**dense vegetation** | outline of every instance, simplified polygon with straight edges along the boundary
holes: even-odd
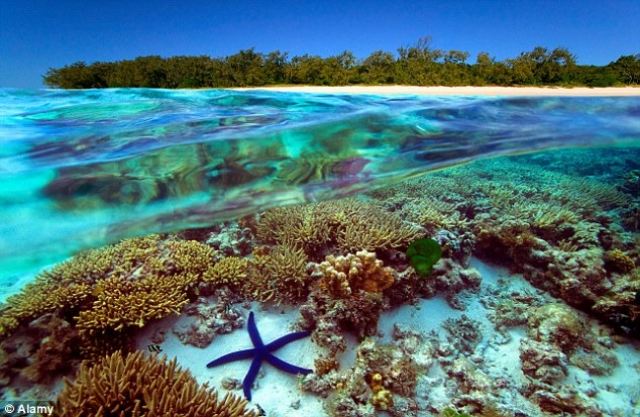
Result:
[[[514,58],[498,62],[487,53],[479,53],[474,64],[468,63],[469,53],[456,50],[445,51],[432,48],[426,38],[412,46],[399,48],[396,55],[383,51],[374,52],[363,60],[359,60],[349,51],[325,58],[307,54],[290,58],[288,54],[277,51],[264,54],[248,49],[219,59],[206,56],[178,56],[167,58],[148,56],[114,62],[96,62],[89,65],[79,62],[59,68],[52,68],[44,75],[44,82],[51,87],[70,88],[143,87],[178,88],[256,86],[279,84],[338,85],[365,84],[446,85],[568,85],[604,86],[640,84],[640,54],[624,56],[605,66],[578,65],[574,55],[564,48],[548,49],[539,46]]]

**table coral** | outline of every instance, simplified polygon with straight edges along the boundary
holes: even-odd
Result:
[[[158,416],[211,417],[257,417],[256,413],[246,409],[246,401],[229,393],[221,400],[215,391],[205,386],[200,386],[190,374],[178,367],[175,360],[169,361],[155,357],[147,357],[140,351],[124,356],[120,351],[105,357],[93,366],[86,363],[82,365],[74,381],[67,380],[55,406],[55,415],[61,417],[90,417],[102,415],[108,410],[109,415],[120,416],[154,417]]]

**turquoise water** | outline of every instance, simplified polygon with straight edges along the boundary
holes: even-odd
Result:
[[[202,226],[272,206],[333,198],[372,189],[429,171],[485,157],[563,147],[622,144],[640,141],[640,98],[548,98],[517,97],[320,95],[253,91],[116,89],[73,91],[44,90],[34,91],[6,89],[0,91],[0,280],[10,281],[20,274],[39,269],[84,248],[100,246],[130,236]]]

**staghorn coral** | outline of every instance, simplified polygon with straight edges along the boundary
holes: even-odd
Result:
[[[468,221],[464,215],[456,210],[456,205],[446,201],[429,199],[427,200],[420,199],[404,204],[400,212],[402,216],[424,227],[429,234],[433,234],[440,230],[461,230],[468,226]]]
[[[319,286],[324,290],[337,297],[345,297],[351,295],[354,291],[363,290],[367,292],[379,293],[392,286],[395,281],[393,269],[383,266],[383,262],[377,259],[374,253],[363,250],[353,254],[349,254],[345,256],[327,256],[324,261],[318,264],[314,263],[310,264],[311,277],[316,279]]]
[[[177,366],[175,359],[169,362],[165,359],[154,357],[147,357],[139,351],[125,356],[119,351],[105,357],[93,366],[85,363],[81,367],[74,381],[67,381],[56,402],[55,415],[59,417],[129,416],[134,417],[171,417],[175,416],[196,417],[255,417],[256,413],[247,410],[245,400],[228,393],[221,401],[216,392],[206,386],[199,386],[191,375]]]
[[[110,290],[131,294],[144,292],[150,289],[153,293],[146,299],[150,302],[152,297],[175,296],[173,308],[164,308],[167,313],[176,310],[199,279],[212,266],[213,249],[195,241],[169,240],[165,241],[155,235],[149,237],[130,239],[102,249],[88,251],[77,256],[40,275],[20,293],[8,299],[0,325],[0,334],[7,334],[18,326],[42,315],[59,309],[68,315],[94,309],[108,310],[109,306],[101,305]],[[155,312],[146,315],[157,317],[158,304],[167,301],[157,299],[147,305]],[[128,309],[123,299],[122,311]],[[143,308],[143,304],[137,304],[137,308]]]
[[[189,302],[184,288],[187,282],[192,281],[189,276],[159,277],[149,277],[134,281],[130,281],[117,277],[108,278],[97,283],[94,291],[95,299],[92,308],[80,312],[77,321],[77,326],[81,331],[102,332],[109,330],[120,331],[126,327],[134,326],[143,327],[148,321],[161,318],[171,314],[179,314],[180,310]]]
[[[111,246],[82,253],[47,272],[42,273],[20,293],[8,299],[0,320],[1,342],[13,335],[34,334],[43,340],[30,343],[40,349],[33,351],[32,360],[0,365],[4,368],[11,367],[11,374],[22,373],[33,383],[47,382],[47,368],[54,376],[58,367],[57,362],[75,364],[77,358],[95,359],[119,349],[130,350],[130,329],[141,327],[152,320],[179,313],[188,300],[196,296],[199,282],[212,265],[213,250],[206,245],[196,242],[150,236],[126,240]],[[58,337],[55,344],[50,338],[57,334],[55,327],[44,332],[37,329],[39,320],[51,314],[69,324],[66,334],[70,337]],[[56,361],[51,360],[52,351],[60,354]]]
[[[423,231],[417,227],[405,224],[399,216],[389,213],[378,207],[370,205],[367,209],[360,212],[358,216],[353,218],[342,227],[338,235],[338,246],[343,249],[351,251],[362,249],[372,251],[404,248],[410,242],[423,236]]]
[[[296,205],[284,207],[276,207],[268,210],[261,215],[256,225],[256,237],[263,242],[274,244],[286,244],[301,248],[308,254],[319,249],[331,239],[332,224],[323,224],[328,218],[328,214],[317,207],[321,205],[326,206],[327,203]]]
[[[69,314],[85,306],[91,296],[91,287],[83,283],[77,284],[73,283],[66,286],[60,286],[38,277],[35,282],[26,285],[22,292],[11,297],[7,301],[8,307],[2,313],[0,320],[0,335],[8,335],[12,332],[21,324],[57,310],[63,311]]]
[[[227,285],[234,288],[238,288],[245,284],[247,278],[249,273],[249,263],[248,259],[232,256],[221,258],[218,262],[217,262],[203,274],[202,279],[203,282],[216,286]]]
[[[278,303],[294,303],[305,299],[308,292],[308,287],[309,278],[306,270],[307,258],[303,250],[299,248],[282,245],[278,245],[267,254],[255,255],[251,263],[250,278],[245,284],[245,291],[254,299],[262,301],[274,301]]]
[[[384,250],[400,248],[422,235],[422,231],[414,226],[406,224],[397,216],[376,205],[351,198],[311,204],[274,208],[262,214],[256,226],[256,236],[265,243],[282,244],[301,248],[310,256],[319,254],[328,247],[336,247],[343,250]]]

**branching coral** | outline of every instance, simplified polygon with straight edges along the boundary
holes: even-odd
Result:
[[[42,274],[19,294],[10,298],[3,313],[1,331],[5,334],[18,325],[55,310],[60,310],[69,316],[80,310],[80,327],[87,329],[121,328],[128,325],[139,325],[152,318],[158,318],[178,310],[185,304],[189,291],[212,266],[213,249],[194,241],[164,240],[157,236],[126,240],[115,245],[81,254]]]
[[[178,314],[183,306],[187,304],[188,300],[184,289],[185,283],[191,280],[185,276],[176,276],[168,278],[149,277],[134,281],[130,281],[117,277],[108,278],[97,283],[94,292],[95,300],[91,309],[80,312],[77,322],[77,327],[83,331],[103,331],[112,329],[118,331],[131,326],[143,327],[148,321],[164,317],[170,314]]]
[[[354,199],[343,199],[299,206],[282,207],[271,209],[262,214],[256,228],[257,237],[267,243],[288,245],[302,248],[309,255],[317,254],[327,246],[335,246],[344,250],[382,250],[402,247],[422,234],[421,230],[405,223],[397,216],[375,205]]]
[[[239,287],[245,284],[249,270],[249,262],[246,258],[234,257],[225,257],[220,260],[212,267],[205,272],[202,278],[204,282],[217,286],[222,285],[228,285],[232,287]]]
[[[33,360],[27,363],[15,363],[11,372],[16,373],[25,372],[34,383],[39,378],[46,378],[47,360],[54,368],[58,367],[50,358],[49,352],[59,352],[59,361],[72,363],[75,358],[98,358],[117,349],[129,350],[129,329],[143,326],[151,320],[179,313],[188,300],[195,297],[198,290],[197,285],[213,265],[213,250],[205,245],[197,242],[172,239],[162,239],[159,235],[142,238],[132,239],[102,249],[85,252],[41,275],[20,293],[8,299],[0,320],[0,333],[6,340],[13,334],[40,334],[44,338],[56,336],[56,329],[50,329],[44,334],[35,330],[39,319],[47,315],[52,315],[69,324],[68,334],[75,337],[58,338],[59,343],[53,344],[43,342]]]
[[[338,246],[343,249],[351,251],[363,249],[371,251],[377,250],[394,249],[404,248],[410,242],[423,236],[423,231],[416,227],[408,225],[402,221],[400,217],[385,211],[378,207],[371,205],[343,224],[338,233]]]
[[[250,279],[246,282],[245,289],[252,298],[263,301],[271,301],[291,303],[303,300],[307,296],[309,279],[306,269],[307,259],[303,249],[278,244],[270,253],[262,255],[256,255],[251,262]]]
[[[401,214],[410,220],[424,227],[428,232],[432,234],[441,229],[450,230],[460,230],[468,226],[468,220],[456,209],[454,204],[440,200],[428,200],[420,199],[406,204],[402,207]]]
[[[18,327],[23,322],[27,322],[45,314],[60,310],[70,314],[86,305],[91,296],[91,287],[83,283],[77,284],[73,283],[66,286],[60,286],[40,278],[24,287],[22,292],[8,299],[8,308],[3,311],[0,320],[0,334],[8,334]]]
[[[169,362],[153,357],[147,357],[139,351],[125,356],[118,352],[104,358],[94,366],[84,363],[74,381],[68,381],[59,396],[55,408],[56,416],[63,417],[125,416],[140,417],[171,417],[175,416],[194,417],[255,417],[256,413],[247,410],[245,400],[230,394],[220,400],[216,392],[204,386],[199,386],[194,378],[186,371],[180,369],[174,360]]]
[[[640,337],[640,306],[638,299],[640,292],[640,267],[626,274],[618,277],[613,287],[603,296],[599,299],[593,307],[594,312],[602,317],[619,326],[626,332],[636,337]]]

